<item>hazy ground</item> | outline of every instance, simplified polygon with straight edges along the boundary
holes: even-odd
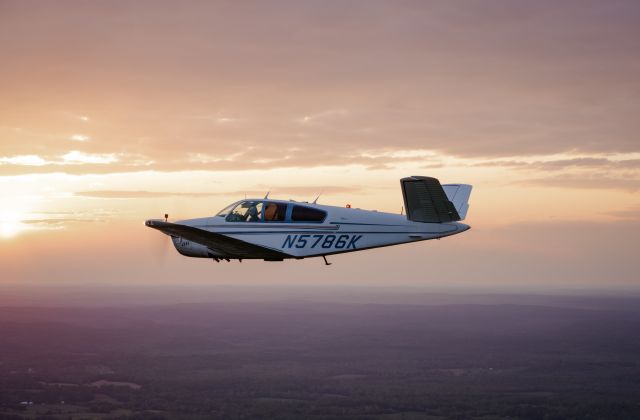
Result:
[[[93,418],[98,417],[179,418],[409,418],[549,418],[640,418],[640,295],[469,294],[385,289],[186,287],[181,288],[31,287],[3,286],[0,301],[0,417]]]

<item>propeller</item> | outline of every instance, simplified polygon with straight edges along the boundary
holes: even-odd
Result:
[[[171,241],[171,237],[167,235],[162,235],[160,236],[156,234],[157,238],[154,242],[153,249],[153,253],[158,264],[162,265],[166,262],[166,257],[170,251],[171,245],[172,247]]]
[[[170,235],[162,235],[160,236],[156,235],[156,239],[154,240],[153,251],[152,251],[158,264],[160,265],[164,265],[167,256],[172,246],[172,241]],[[168,214],[165,212],[164,217],[165,222],[169,221],[168,220]]]
[[[156,244],[153,251],[156,258],[157,263],[160,265],[164,265],[166,261],[167,256],[173,247],[172,238],[168,235],[161,235],[156,242]],[[183,212],[184,200],[174,200],[169,207],[169,210],[179,215],[185,214]],[[164,222],[168,222],[169,215],[167,211],[163,214],[164,218]],[[178,220],[181,218],[178,216]],[[175,214],[174,219],[175,221]]]

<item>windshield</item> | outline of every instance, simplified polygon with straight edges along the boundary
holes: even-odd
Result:
[[[219,211],[216,215],[217,216],[222,217],[226,217],[237,204],[238,203],[234,203],[230,205]]]
[[[235,222],[260,222],[262,219],[262,211],[263,203],[255,201],[245,201],[236,205],[230,213],[226,217],[226,221]]]

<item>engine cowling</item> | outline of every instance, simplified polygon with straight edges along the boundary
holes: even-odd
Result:
[[[207,247],[201,244],[190,241],[183,238],[179,237],[172,236],[171,239],[177,251],[182,255],[190,257],[203,258],[212,258],[216,256],[215,254],[210,251]]]

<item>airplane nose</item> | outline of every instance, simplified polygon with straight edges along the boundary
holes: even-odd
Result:
[[[161,226],[166,225],[166,223],[164,220],[156,219],[150,219],[145,221],[145,226],[155,228],[157,228]]]

